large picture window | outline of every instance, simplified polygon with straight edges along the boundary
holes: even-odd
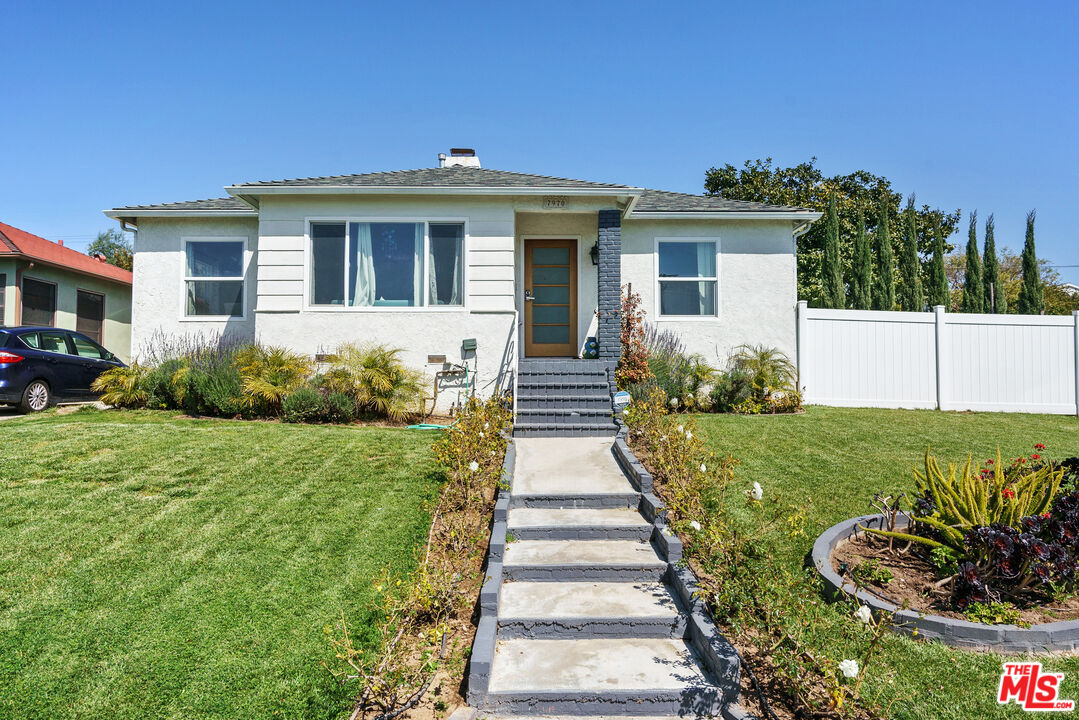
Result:
[[[394,307],[463,306],[463,251],[464,227],[462,223],[412,222],[342,222],[311,222],[310,304],[315,305],[351,307]]]
[[[662,317],[716,316],[718,312],[717,299],[717,241],[692,239],[657,239],[656,244],[658,271],[658,314]]]
[[[56,298],[57,286],[53,283],[27,277],[22,277],[22,325],[29,326],[49,327],[55,325]]]
[[[244,240],[190,239],[185,241],[185,317],[242,317],[244,313],[244,258],[245,244]]]

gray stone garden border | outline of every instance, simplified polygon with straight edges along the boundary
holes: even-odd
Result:
[[[1041,652],[1079,649],[1079,620],[1058,621],[1024,628],[1013,625],[988,625],[903,609],[881,597],[865,590],[859,591],[835,572],[831,559],[834,550],[860,532],[858,526],[882,528],[886,521],[883,515],[876,514],[850,519],[834,525],[819,536],[812,547],[812,563],[825,582],[827,591],[831,597],[854,596],[861,603],[870,607],[874,614],[894,613],[893,628],[896,632],[921,639],[937,640],[945,644],[964,648],[1011,652]],[[901,531],[907,527],[907,518],[899,518],[896,523],[896,529]]]

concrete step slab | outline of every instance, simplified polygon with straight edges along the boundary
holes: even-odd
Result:
[[[516,471],[514,479],[513,494],[530,495],[617,493],[636,492],[618,465],[612,451],[612,440],[605,438],[523,438],[516,441]]]
[[[503,561],[503,575],[510,580],[565,581],[571,580],[637,581],[658,579],[666,569],[666,564],[649,543],[626,540],[521,540],[507,544]]]
[[[499,638],[592,638],[615,637],[656,638],[682,638],[687,624],[671,593],[661,582],[621,583],[617,582],[510,582],[502,586],[499,625]]]
[[[711,683],[707,673],[689,646],[680,639],[648,638],[595,638],[591,639],[510,639],[497,642],[485,706],[490,711],[532,712],[538,714],[602,714],[605,709],[611,714],[656,715],[665,714],[718,714],[725,702],[720,689]]]

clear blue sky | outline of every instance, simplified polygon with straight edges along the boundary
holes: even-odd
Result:
[[[99,212],[106,207],[222,196],[222,186],[238,181],[426,167],[451,146],[476,147],[484,166],[700,193],[707,168],[767,156],[789,165],[816,155],[826,174],[865,169],[889,177],[897,188],[935,206],[996,213],[998,244],[1021,247],[1025,212],[1036,207],[1038,253],[1059,265],[1079,265],[1077,112],[1079,108],[1079,3],[702,3],[698,9],[676,3],[366,3],[270,2],[251,3],[6,2],[0,10],[0,25],[8,30],[0,50],[0,220],[80,248],[98,231],[114,225]],[[1079,267],[1061,273],[1079,283]]]

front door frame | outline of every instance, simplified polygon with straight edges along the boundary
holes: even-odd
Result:
[[[565,234],[530,234],[521,236],[521,285],[519,289],[518,299],[521,309],[521,357],[568,357],[575,358],[579,356],[580,344],[578,322],[581,275],[580,268],[580,250],[582,239],[581,235]],[[565,355],[544,355],[531,352],[528,343],[530,324],[530,303],[524,299],[525,288],[530,284],[529,274],[528,249],[531,243],[552,240],[571,242],[570,317],[570,352]]]

